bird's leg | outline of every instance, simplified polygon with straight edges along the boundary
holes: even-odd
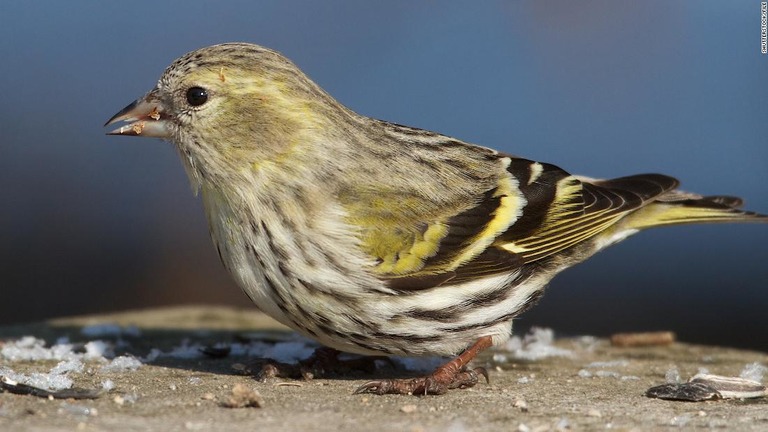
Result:
[[[302,378],[306,380],[352,370],[360,370],[365,372],[372,373],[376,368],[375,361],[384,357],[369,356],[344,360],[338,359],[341,352],[332,348],[324,347],[318,347],[310,357],[300,361],[296,364],[288,364],[279,362],[269,359],[267,363],[261,369],[257,377],[261,382],[273,377],[294,378]]]
[[[489,381],[487,371],[482,367],[467,369],[468,363],[476,357],[479,353],[492,345],[492,336],[484,336],[477,341],[455,358],[439,367],[429,376],[410,379],[395,379],[376,381],[371,381],[359,387],[354,393],[359,394],[363,393],[384,394],[408,394],[421,395],[446,393],[449,389],[473,387],[478,381],[479,375],[483,375],[488,383]]]

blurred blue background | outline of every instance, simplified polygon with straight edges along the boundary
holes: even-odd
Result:
[[[192,194],[173,147],[164,142],[104,136],[103,121],[148,90],[170,62],[189,50],[226,41],[252,41],[282,51],[343,104],[367,115],[440,132],[530,158],[555,163],[572,172],[601,178],[644,172],[664,172],[681,178],[686,189],[707,194],[735,194],[746,198],[748,208],[768,213],[768,56],[760,54],[760,6],[757,0],[642,1],[366,2],[340,1],[185,2],[0,2],[0,183],[3,192],[0,207],[0,323],[31,321],[56,316],[182,303],[250,304],[224,272],[211,245],[201,205]],[[556,277],[543,301],[520,320],[518,330],[531,325],[553,326],[560,334],[608,334],[619,331],[675,330],[683,340],[768,350],[768,225],[721,225],[667,228],[645,232]]]

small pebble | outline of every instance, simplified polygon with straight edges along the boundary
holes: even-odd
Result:
[[[264,401],[260,394],[256,391],[242,384],[237,384],[232,387],[231,393],[228,397],[221,401],[220,406],[228,408],[237,408],[254,407],[258,408],[263,407]]]
[[[518,399],[513,403],[513,407],[518,408],[523,412],[527,412],[528,410],[528,406],[526,401],[522,399]]]
[[[408,405],[405,405],[400,408],[400,411],[404,413],[412,413],[416,411],[417,411],[417,406],[412,404]]]

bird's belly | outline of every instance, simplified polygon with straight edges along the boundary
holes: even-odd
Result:
[[[490,336],[497,345],[510,337],[512,319],[522,311],[541,290],[551,276],[535,277],[517,271],[478,279],[456,285],[443,285],[428,289],[406,292],[389,290],[383,282],[365,271],[363,260],[345,259],[328,255],[308,257],[309,249],[323,250],[316,244],[307,248],[275,218],[268,223],[238,219],[208,202],[207,210],[212,237],[222,261],[236,282],[261,310],[278,321],[302,334],[341,351],[361,354],[419,356],[456,354],[481,337]]]
[[[541,289],[546,282],[530,281],[518,284],[511,283],[510,275],[487,278],[483,281],[456,287],[444,286],[413,294],[385,294],[381,292],[362,292],[355,297],[333,292],[332,288],[308,285],[295,277],[278,275],[271,272],[269,263],[280,258],[274,256],[232,258],[227,265],[238,284],[262,311],[294,330],[327,346],[346,352],[369,355],[391,355],[412,356],[455,355],[480,337],[492,335],[495,345],[506,341],[511,333],[512,320]],[[457,293],[464,293],[465,299],[456,298]],[[472,304],[473,299],[477,299],[479,304]]]

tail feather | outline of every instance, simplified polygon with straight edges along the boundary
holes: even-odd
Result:
[[[722,204],[729,207],[733,209],[741,208],[745,202],[740,197],[728,196],[706,196],[701,199],[710,201],[716,203]]]
[[[651,203],[628,216],[626,223],[628,228],[641,229],[659,226],[700,223],[720,223],[735,222],[747,223],[751,222],[760,223],[768,223],[768,216],[754,212],[739,209],[744,204],[741,198],[729,196],[699,196],[678,191],[671,191]]]

